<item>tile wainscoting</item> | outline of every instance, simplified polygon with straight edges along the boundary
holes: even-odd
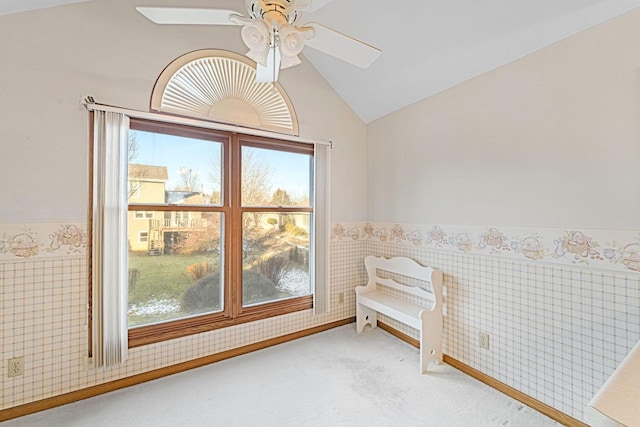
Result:
[[[339,303],[339,293],[353,294],[354,285],[364,282],[365,273],[362,261],[364,255],[360,244],[350,242],[338,243],[331,246],[331,308],[328,314],[315,315],[309,310],[132,349],[125,364],[117,368],[107,369],[88,369],[85,365],[87,350],[87,277],[86,224],[0,224],[0,362],[0,410],[10,408],[207,356],[355,316],[355,298]],[[7,378],[7,359],[24,356],[24,376]]]
[[[318,317],[306,311],[133,349],[126,363],[119,368],[94,370],[85,368],[87,345],[86,316],[87,288],[86,232],[84,224],[54,224],[0,224],[0,374],[3,378],[0,396],[0,410],[165,367],[354,316],[355,312],[355,286],[365,282],[364,255],[407,256],[444,270],[446,292],[445,353],[460,361],[575,418],[582,419],[583,407],[640,338],[640,275],[635,270],[635,250],[640,234],[634,231],[509,229],[498,227],[462,227],[361,223],[335,223],[332,227],[331,258],[331,311]],[[12,378],[6,376],[6,359],[24,355],[25,375]],[[478,332],[490,334],[490,350],[478,347]],[[415,338],[416,332],[387,318],[386,323]],[[338,303],[340,294],[345,293],[344,303]]]
[[[577,419],[583,419],[583,410],[588,402],[640,338],[640,278],[635,250],[639,241],[637,231],[579,230],[545,230],[368,223],[337,223],[332,226],[332,242],[360,242],[362,253],[385,257],[406,256],[444,271],[445,293],[445,353],[485,374]],[[417,332],[383,315],[384,322],[417,340]],[[480,331],[490,334],[489,350],[481,349],[477,338]]]

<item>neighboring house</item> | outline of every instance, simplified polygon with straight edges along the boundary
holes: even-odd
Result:
[[[129,203],[137,204],[150,203],[157,203],[165,200],[165,187],[168,180],[168,175],[167,168],[163,166],[159,166],[135,164],[129,164]],[[152,235],[153,229],[158,227],[152,227],[154,221],[162,218],[155,218],[161,213],[150,211],[128,211],[128,232],[129,250],[136,251],[147,251],[156,250],[153,246],[157,244],[160,236]]]
[[[150,254],[159,254],[168,252],[177,241],[179,233],[189,230],[200,229],[204,226],[200,212],[163,212],[138,210],[128,212],[128,232],[129,250],[136,251],[145,251]],[[202,193],[190,191],[167,191],[168,173],[166,166],[129,164],[129,204],[157,203],[180,204],[206,204],[206,199]]]
[[[158,225],[159,221],[152,225],[161,227],[157,231],[163,242],[161,242],[164,253],[170,252],[179,241],[181,234],[186,237],[188,232],[195,231],[206,232],[205,229],[208,225],[201,212],[193,212],[172,211],[164,213],[162,224]],[[197,205],[208,204],[208,201],[202,192],[182,191],[165,191],[165,203],[176,205]],[[150,247],[150,253],[154,252]]]

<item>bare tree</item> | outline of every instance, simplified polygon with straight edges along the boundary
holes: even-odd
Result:
[[[269,181],[273,171],[269,164],[255,155],[255,151],[251,150],[243,150],[241,162],[242,166],[241,177],[241,199],[243,206],[264,206],[268,204],[271,189]],[[256,229],[260,224],[263,215],[259,213],[254,213],[243,216],[243,228],[246,232],[250,227]]]
[[[268,203],[271,191],[270,180],[273,170],[269,164],[262,159],[255,155],[255,151],[249,150],[245,150],[242,155],[241,188],[241,194],[243,206],[262,206]],[[221,184],[222,174],[219,159],[215,158],[210,161],[211,168],[209,178],[213,188],[217,189],[221,188]],[[218,192],[214,189],[213,196],[220,197]]]
[[[128,163],[134,163],[134,162],[137,157],[139,153],[139,147],[137,139],[137,134],[134,132],[129,132],[128,145]]]
[[[221,245],[220,246],[221,228],[220,214],[216,213],[203,213],[199,226],[193,228],[186,232],[179,232],[175,243],[172,248],[174,252],[178,254],[215,253],[220,253]]]
[[[136,165],[134,163],[138,156],[139,152],[139,146],[136,133],[132,131],[133,132],[129,132],[128,145],[128,163],[129,167],[128,186],[129,186],[128,193],[128,199],[129,199],[140,191],[142,185],[142,181],[148,176],[148,168],[143,165]]]
[[[269,164],[252,149],[247,149],[242,151],[241,168],[241,197],[243,206],[263,206],[268,204],[271,196],[270,179],[273,171]],[[250,253],[258,252],[262,250],[265,244],[266,238],[260,227],[263,214],[254,212],[242,216],[243,242],[243,257],[248,257]],[[211,167],[209,177],[214,189],[221,189],[222,170],[219,158],[213,158],[210,162]],[[211,203],[221,203],[219,192],[213,191]]]
[[[209,202],[215,205],[222,204],[222,178],[221,155],[214,155],[210,157],[209,163],[210,167],[209,172],[209,182],[211,183],[212,189]]]
[[[221,190],[222,176],[221,157],[218,155],[214,155],[210,157],[209,162],[210,167],[209,172],[209,181],[211,185],[212,190],[210,198],[210,203],[215,204],[222,204],[222,194]]]
[[[254,155],[254,151],[248,150],[243,152],[242,161],[242,174],[241,179],[242,203],[246,206],[262,206],[267,204],[271,188],[269,182],[273,171],[268,163]]]
[[[194,192],[199,191],[200,187],[201,187],[199,177],[199,171],[188,168],[184,166],[179,168],[178,173],[178,182],[175,187],[175,191],[187,191]]]

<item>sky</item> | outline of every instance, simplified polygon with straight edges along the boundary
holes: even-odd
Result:
[[[174,189],[178,183],[180,169],[185,168],[198,175],[199,183],[203,185],[205,194],[210,194],[214,190],[212,176],[215,172],[214,164],[219,164],[221,156],[222,144],[216,142],[156,133],[134,130],[129,131],[134,135],[137,143],[137,153],[130,163],[160,166],[166,166],[169,178],[166,188],[170,191]],[[299,154],[271,150],[253,149],[255,160],[267,162],[272,171],[269,181],[272,192],[279,188],[286,190],[292,196],[308,196],[309,169],[308,156]]]

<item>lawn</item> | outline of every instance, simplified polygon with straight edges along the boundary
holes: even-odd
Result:
[[[207,262],[213,266],[217,266],[219,262],[218,256],[211,254],[179,255],[172,254],[168,255],[151,256],[144,253],[130,252],[129,257],[129,271],[136,270],[140,273],[135,281],[130,280],[129,291],[129,307],[135,307],[139,308],[136,312],[129,311],[129,325],[134,326],[144,323],[161,321],[178,317],[180,305],[184,293],[193,281],[186,268],[197,263]],[[154,306],[155,310],[149,310],[139,309],[149,305]]]

